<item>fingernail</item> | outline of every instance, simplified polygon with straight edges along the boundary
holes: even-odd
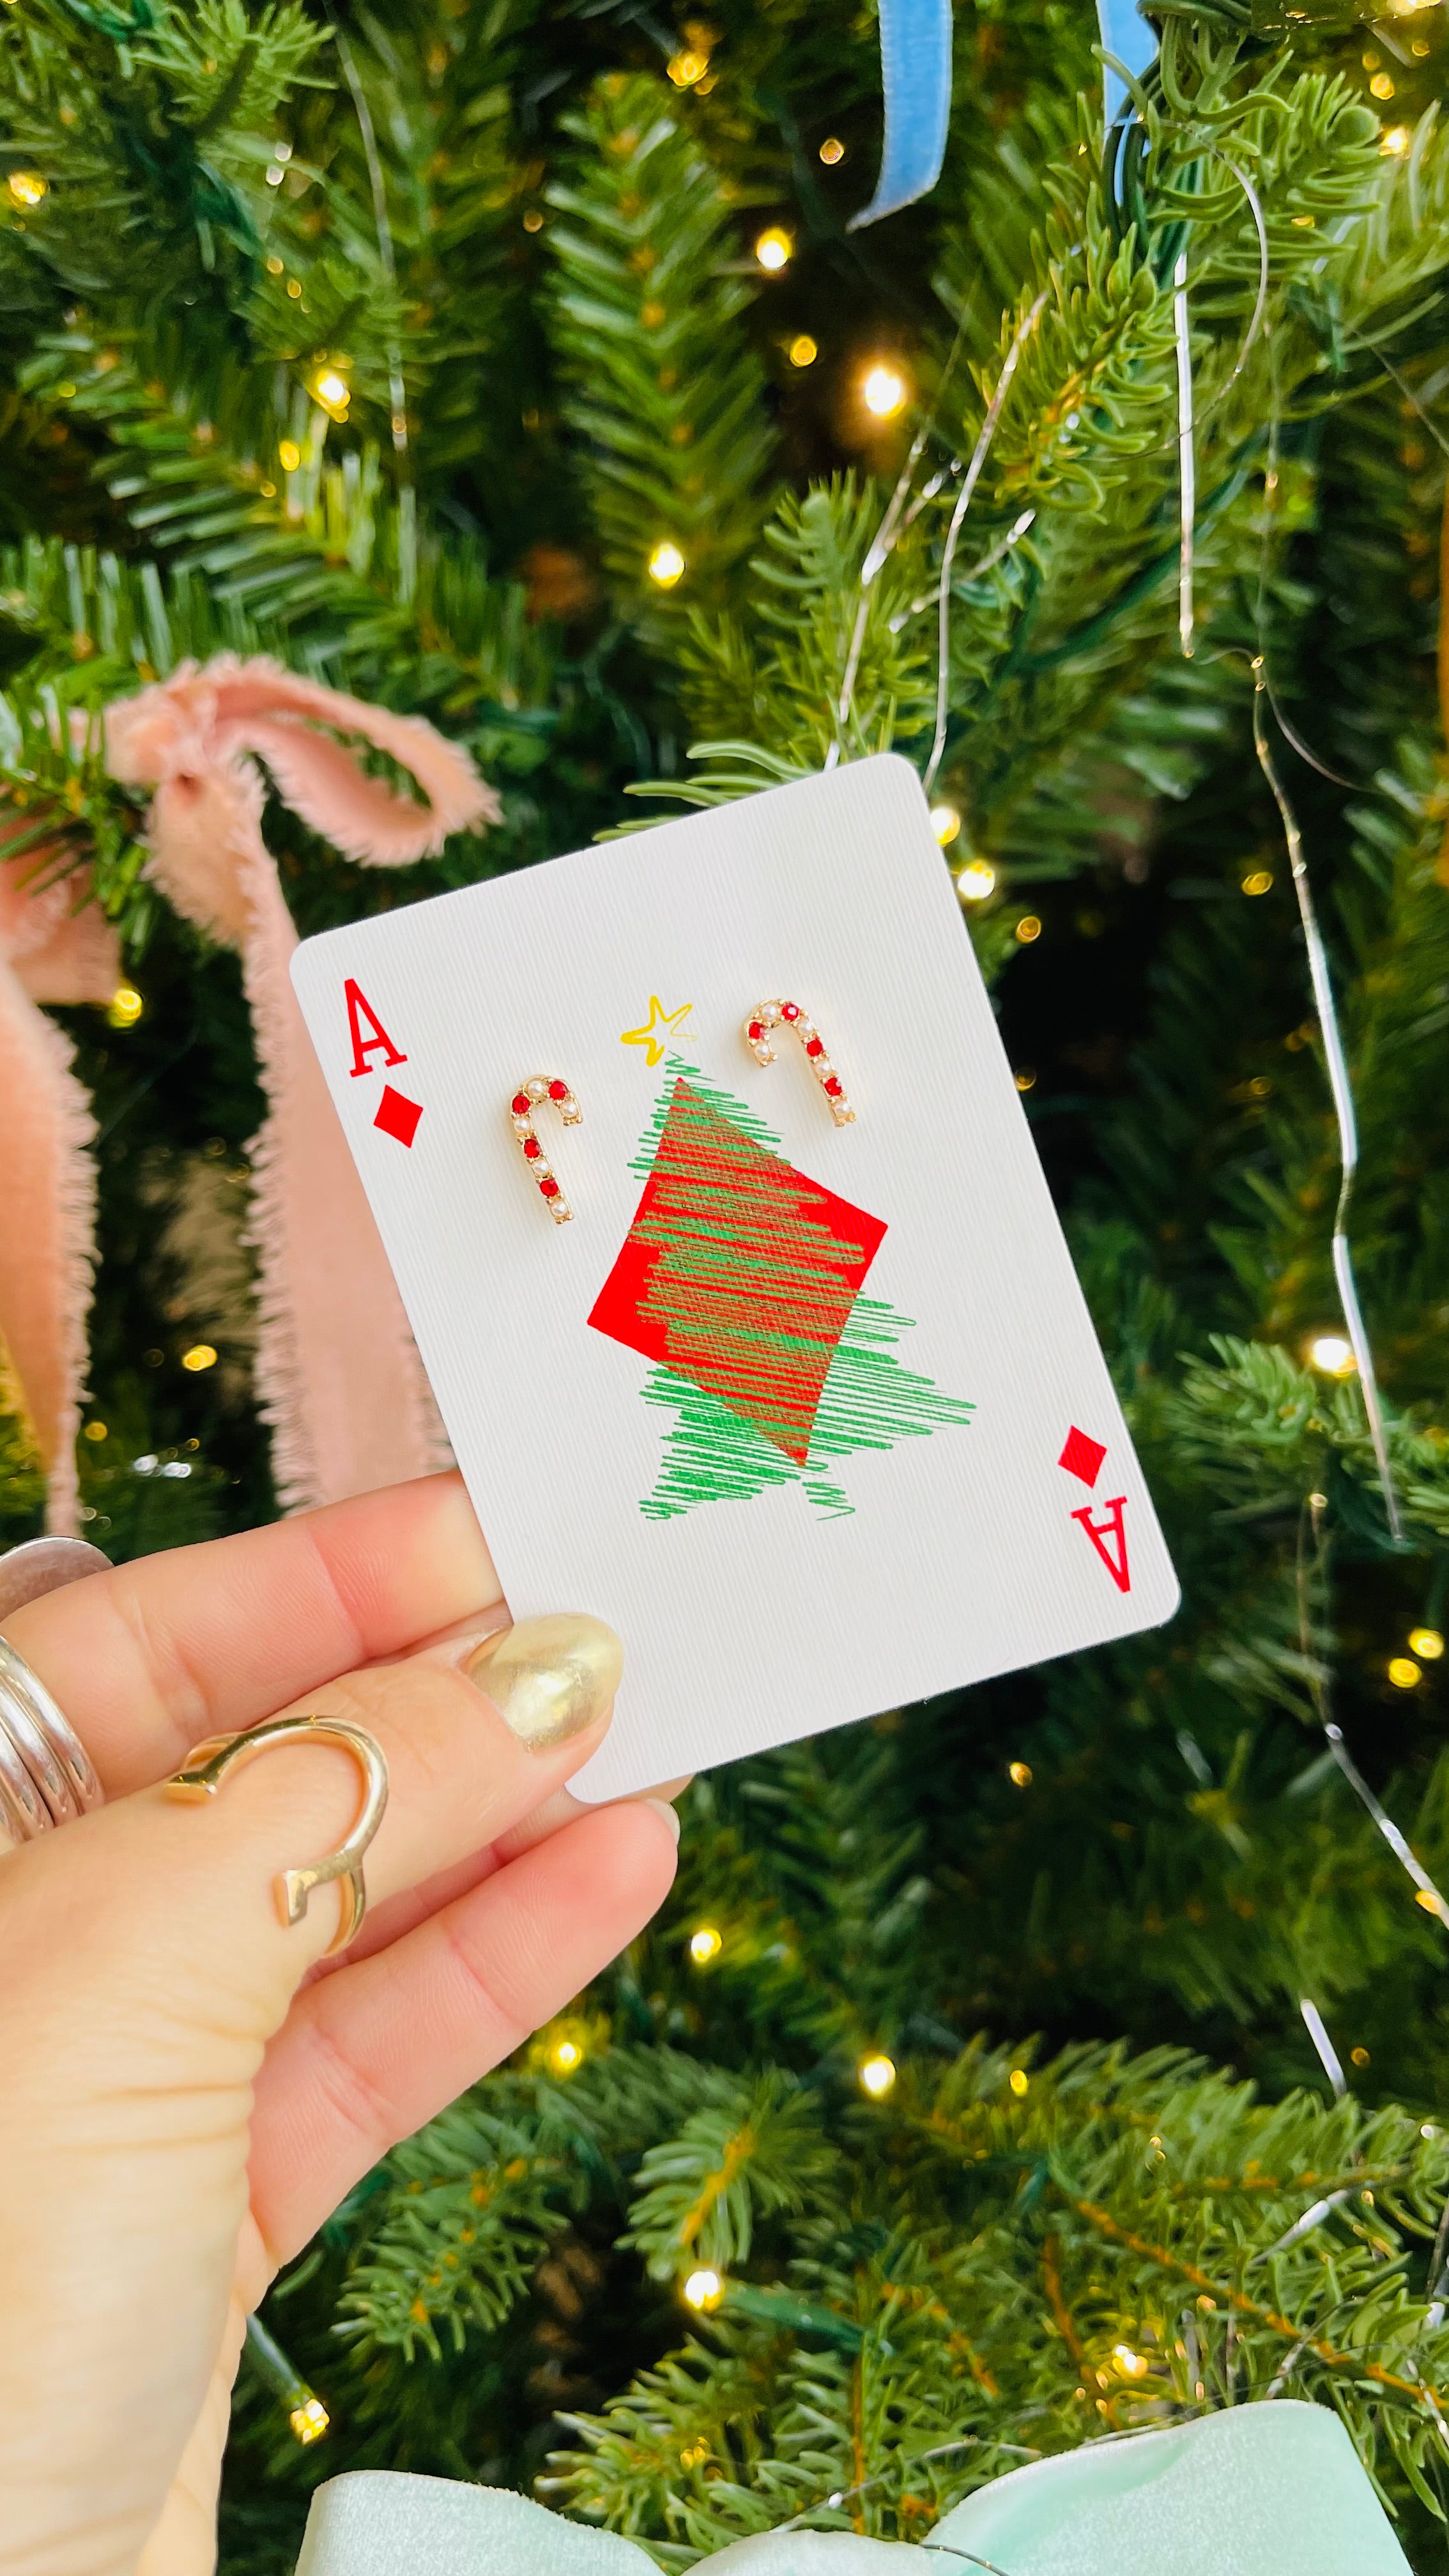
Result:
[[[464,1660],[461,1669],[491,1700],[515,1735],[538,1751],[562,1743],[594,1724],[612,1704],[623,1668],[623,1643],[609,1625],[586,1614],[557,1614],[521,1621],[493,1633]]]
[[[674,1806],[665,1800],[651,1798],[639,1802],[650,1807],[663,1818],[670,1830],[677,1846],[680,1840],[681,1821],[678,1813]]]

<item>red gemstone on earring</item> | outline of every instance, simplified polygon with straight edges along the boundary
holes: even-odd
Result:
[[[831,1076],[825,1083],[823,1087],[829,1097],[838,1098],[842,1096],[842,1085],[837,1077]]]
[[[762,1024],[757,1021],[752,1021],[748,1026],[747,1034],[750,1042],[757,1042],[761,1040],[764,1034]]]
[[[535,1137],[529,1136],[523,1143],[523,1150],[527,1159],[532,1160],[540,1159],[542,1152],[542,1146]]]
[[[790,1000],[782,1004],[782,1016],[789,1021],[797,1020],[800,1015],[799,1006]]]
[[[512,1098],[511,1108],[514,1115],[519,1117],[528,1116],[531,1112],[533,1105],[526,1093],[520,1092]]]
[[[549,1177],[541,1180],[538,1185],[542,1194],[547,1199],[553,1199],[559,1195],[559,1184],[553,1178]]]
[[[805,1049],[806,1054],[813,1059],[822,1056],[825,1050],[822,1041],[817,1037],[807,1041]]]
[[[550,1082],[548,1092],[550,1099],[557,1101],[563,1101],[569,1099],[569,1092],[568,1085],[562,1080],[557,1079]]]

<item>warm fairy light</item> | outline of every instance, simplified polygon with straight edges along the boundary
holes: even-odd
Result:
[[[818,346],[814,339],[807,334],[799,334],[790,343],[788,353],[790,363],[798,369],[809,368],[818,356]]]
[[[663,540],[656,544],[649,557],[647,567],[650,579],[660,588],[669,589],[676,585],[686,569],[686,560],[680,548],[671,540]]]
[[[691,87],[698,83],[708,71],[709,58],[707,54],[691,48],[686,48],[675,54],[667,64],[668,77],[674,85],[682,89]]]
[[[1370,2051],[1365,2047],[1360,2045],[1354,2047],[1350,2053],[1350,2059],[1352,2064],[1360,2068],[1368,2066],[1371,2062]]]
[[[1019,2098],[1024,2097],[1029,2088],[1029,2077],[1026,2071],[1018,2066],[1010,2070],[1009,2081],[1011,2092]]]
[[[1423,1888],[1416,1890],[1416,1901],[1419,1906],[1434,1915],[1449,1927],[1449,1917],[1441,1899],[1435,1891]]]
[[[1392,157],[1402,156],[1408,148],[1410,140],[1409,128],[1399,125],[1388,129],[1381,135],[1380,148],[1381,154]]]
[[[956,876],[957,893],[963,902],[974,903],[983,901],[991,895],[996,885],[995,870],[986,862],[978,859],[970,861],[961,867]]]
[[[309,2396],[291,2410],[289,2418],[291,2431],[300,2445],[307,2446],[321,2438],[329,2429],[330,2419],[327,2408],[315,2394]]]
[[[1371,94],[1375,99],[1382,102],[1391,99],[1395,93],[1395,85],[1390,75],[1385,72],[1379,72],[1372,78],[1369,85]]]
[[[556,2040],[548,2051],[548,2059],[553,2071],[561,2075],[570,2075],[582,2063],[584,2051],[578,2042],[572,2038],[565,2036]]]
[[[819,160],[827,166],[835,166],[844,158],[845,146],[839,138],[832,136],[826,138],[819,147]]]
[[[181,1364],[188,1372],[199,1373],[208,1370],[216,1364],[218,1355],[216,1348],[206,1343],[197,1343],[183,1353]]]
[[[1122,2374],[1128,2378],[1138,2379],[1146,2376],[1150,2366],[1146,2357],[1138,2354],[1129,2346],[1120,2343],[1114,2346],[1113,2356]]]
[[[722,1952],[723,1938],[718,1929],[712,1926],[701,1926],[692,1933],[688,1946],[691,1959],[698,1965],[708,1964]]]
[[[1024,1761],[1016,1760],[1008,1765],[1008,1775],[1014,1785],[1020,1789],[1025,1789],[1032,1784],[1033,1774],[1031,1766]]]
[[[766,229],[757,239],[754,246],[756,260],[761,268],[770,273],[779,273],[788,265],[793,253],[793,238],[783,227],[774,226]]]
[[[284,440],[280,442],[278,451],[279,461],[284,471],[290,473],[297,470],[301,463],[301,452],[299,447],[293,440]]]
[[[724,2295],[724,2282],[717,2271],[709,2267],[703,2267],[691,2273],[682,2283],[681,2294],[686,2304],[697,2312],[709,2312],[718,2307]]]
[[[868,368],[861,381],[861,395],[867,409],[878,419],[887,420],[896,416],[904,406],[908,395],[905,380],[897,370],[882,362]]]
[[[125,1029],[134,1026],[142,1014],[145,1006],[142,995],[129,983],[121,983],[114,991],[107,1010],[107,1017],[111,1027]]]
[[[40,204],[48,192],[48,182],[41,172],[31,169],[17,169],[9,173],[7,183],[8,194],[16,209],[32,210]]]
[[[962,818],[959,811],[951,804],[943,802],[932,806],[930,810],[930,822],[937,841],[944,848],[957,838],[962,827]]]
[[[1410,1657],[1397,1656],[1390,1659],[1386,1667],[1388,1679],[1397,1689],[1408,1690],[1418,1687],[1423,1678],[1422,1667]]]
[[[310,381],[310,389],[316,401],[336,419],[344,415],[350,402],[350,388],[344,376],[334,366],[325,366],[318,369]]]
[[[857,2079],[862,2090],[872,2099],[883,2099],[894,2087],[897,2077],[897,2069],[891,2058],[882,2052],[866,2058],[857,2068]]]
[[[1020,917],[1015,926],[1015,936],[1021,944],[1031,944],[1041,935],[1042,925],[1040,918],[1033,914],[1027,914]]]
[[[1035,1067],[1024,1066],[1017,1069],[1014,1079],[1018,1093],[1025,1094],[1035,1087],[1038,1077]]]
[[[103,1442],[108,1436],[108,1426],[102,1421],[92,1421],[85,1426],[84,1435],[88,1440],[96,1443]]]
[[[1445,1640],[1441,1632],[1431,1627],[1416,1627],[1410,1632],[1408,1643],[1412,1653],[1422,1661],[1433,1662],[1443,1657],[1445,1650]]]
[[[1323,1374],[1343,1378],[1353,1374],[1356,1366],[1351,1344],[1344,1336],[1330,1331],[1313,1336],[1308,1343],[1306,1355],[1311,1365]]]
[[[1260,897],[1270,891],[1274,882],[1273,870],[1261,866],[1246,873],[1241,880],[1241,890],[1247,897]]]

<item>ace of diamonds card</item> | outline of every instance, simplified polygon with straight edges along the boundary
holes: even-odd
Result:
[[[311,939],[295,955],[296,990],[514,1617],[586,1609],[623,1635],[627,1665],[611,1735],[574,1785],[597,1800],[1166,1620],[1178,1602],[1177,1581],[1073,1270],[915,772],[888,755]]]

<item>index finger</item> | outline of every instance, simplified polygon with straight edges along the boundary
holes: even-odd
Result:
[[[460,1477],[454,1472],[382,1490],[235,1536],[153,1556],[84,1579],[9,1615],[4,1632],[52,1693],[91,1753],[108,1797],[121,1795],[167,1776],[204,1735],[244,1728],[346,1671],[407,1650],[455,1623],[504,1608],[497,1577]]]

